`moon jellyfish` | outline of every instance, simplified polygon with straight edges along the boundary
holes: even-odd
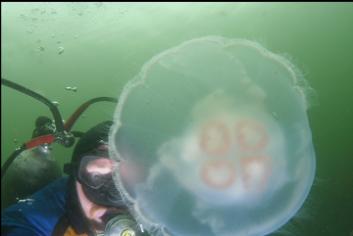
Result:
[[[246,40],[230,39],[214,36],[191,40],[159,54],[146,63],[139,74],[125,86],[115,113],[115,125],[110,134],[110,153],[120,163],[114,175],[115,184],[121,192],[126,203],[137,220],[153,235],[266,235],[280,228],[301,208],[311,188],[315,173],[315,156],[307,114],[308,105],[306,92],[309,88],[299,72],[288,60],[271,52],[257,43]]]

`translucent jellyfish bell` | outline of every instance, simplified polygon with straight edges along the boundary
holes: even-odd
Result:
[[[137,220],[153,235],[263,235],[273,232],[293,217],[302,205],[310,190],[315,174],[315,158],[307,116],[307,103],[303,87],[304,81],[293,65],[282,57],[272,53],[258,44],[247,40],[237,40],[218,37],[207,37],[189,41],[156,56],[144,65],[140,73],[124,89],[117,107],[115,117],[116,124],[110,136],[111,154],[121,162],[115,177],[116,184]]]

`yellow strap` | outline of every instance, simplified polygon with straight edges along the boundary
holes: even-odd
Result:
[[[71,226],[69,226],[66,231],[65,230],[64,236],[89,236],[86,234],[77,234]]]

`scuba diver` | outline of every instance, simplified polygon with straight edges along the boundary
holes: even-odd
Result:
[[[46,117],[39,117],[36,122],[36,128],[33,133],[32,139],[24,144],[11,155],[2,167],[2,180],[7,170],[11,170],[10,166],[23,151],[32,151],[47,147],[53,142],[58,142],[67,147],[73,146],[74,137],[80,138],[74,149],[70,163],[65,164],[64,171],[68,176],[60,177],[28,197],[2,210],[1,217],[1,235],[11,236],[20,235],[44,235],[65,236],[78,235],[85,236],[106,235],[129,236],[148,235],[141,225],[136,222],[130,213],[113,181],[113,174],[117,169],[118,163],[114,160],[109,158],[108,143],[109,131],[114,122],[110,121],[101,122],[84,133],[70,130],[78,117],[93,101],[108,101],[117,102],[113,98],[96,99],[91,100],[80,107],[64,125],[60,115],[58,120],[59,111],[54,112],[54,122]],[[19,86],[12,82],[2,79],[2,84],[13,88]],[[31,96],[35,98],[33,90]],[[21,92],[26,90],[21,88]]]

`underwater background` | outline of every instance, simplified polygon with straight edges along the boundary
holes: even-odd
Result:
[[[90,3],[1,3],[1,76],[31,89],[58,103],[64,120],[68,118],[81,104],[92,98],[100,96],[109,96],[118,98],[123,86],[139,72],[143,64],[153,56],[169,48],[191,39],[211,35],[216,35],[232,38],[241,38],[257,41],[271,51],[283,55],[299,68],[315,92],[309,96],[310,106],[308,113],[316,155],[317,169],[313,187],[303,207],[295,217],[274,235],[353,235],[353,3]],[[1,86],[1,165],[15,148],[31,138],[35,119],[40,115],[51,115],[47,107],[33,99],[7,87]],[[116,105],[102,102],[92,105],[76,123],[73,130],[84,131],[101,121],[111,119]],[[63,164],[70,161],[72,150],[55,144],[53,154],[58,161]],[[68,86],[77,87],[77,91],[67,90]]]

